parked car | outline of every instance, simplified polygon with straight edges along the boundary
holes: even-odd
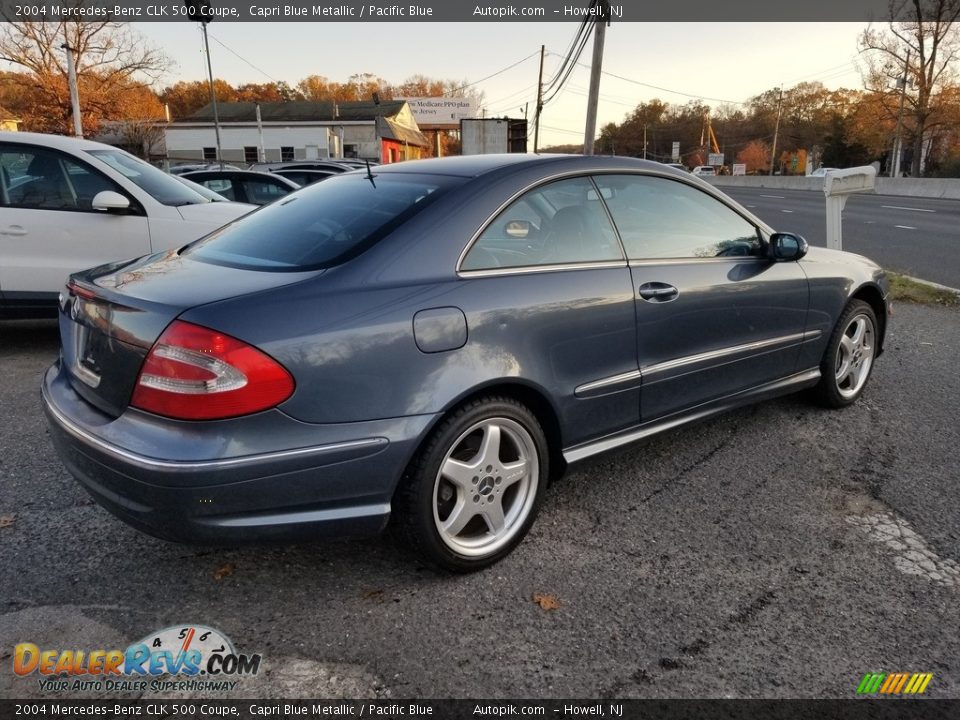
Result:
[[[615,157],[517,154],[411,161],[338,176],[298,192],[184,248],[74,274],[61,306],[62,356],[43,378],[43,399],[56,448],[68,468],[97,501],[135,527],[161,537],[193,543],[377,533],[392,519],[400,535],[432,562],[453,571],[475,570],[499,560],[516,546],[534,521],[548,482],[572,463],[750,402],[811,387],[827,407],[846,407],[861,397],[883,343],[888,311],[884,271],[862,256],[808,246],[800,236],[775,231],[728,197],[688,176],[666,176],[658,163]]]
[[[319,160],[301,160],[276,163],[258,163],[251,166],[250,169],[265,172],[273,172],[281,170],[299,169],[314,170],[323,170],[328,171],[333,174],[343,173],[356,168],[344,162],[329,160],[331,161]]]
[[[821,167],[813,171],[810,175],[810,177],[825,177],[826,173],[837,169],[835,168]]]
[[[687,168],[682,163],[671,162],[667,163],[663,163],[668,167],[669,167],[686,172],[689,172]]]
[[[716,174],[715,168],[713,166],[705,165],[694,167],[691,173],[696,176],[715,176]]]
[[[284,177],[270,173],[240,170],[205,170],[187,173],[183,176],[200,184],[222,195],[230,200],[258,205],[264,205],[282,197],[299,188],[300,185]]]
[[[236,203],[214,203],[171,176],[128,153],[107,145],[64,136],[0,131],[0,317],[34,317],[55,314],[57,298],[71,272],[110,261],[127,259],[186,244],[252,210],[253,206]]]
[[[176,179],[207,199],[212,202],[232,202],[232,201],[216,192],[200,184],[188,179],[181,175],[171,175]]]
[[[169,167],[169,173],[175,175],[180,175],[191,172],[210,169],[221,169],[221,163],[217,162],[206,162],[204,163],[183,163]],[[237,170],[242,169],[236,166],[224,163],[222,169],[227,170]]]
[[[270,172],[276,175],[302,186],[313,184],[337,175],[338,173],[329,170],[313,169],[282,168]]]

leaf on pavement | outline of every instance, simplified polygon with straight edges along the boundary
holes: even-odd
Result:
[[[8,515],[6,516],[0,516],[0,528],[4,528],[11,527],[15,521],[16,515]]]
[[[234,564],[228,562],[217,569],[213,574],[213,578],[218,582],[233,574],[235,570]]]
[[[543,611],[552,611],[560,608],[561,604],[557,598],[551,595],[539,593],[534,593],[532,596],[532,601],[538,605]]]
[[[363,599],[370,600],[383,601],[384,597],[384,591],[381,589],[371,589],[363,592],[362,595]]]

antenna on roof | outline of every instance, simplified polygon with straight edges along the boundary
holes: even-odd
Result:
[[[368,158],[365,158],[366,167],[367,173],[367,178],[375,189],[376,187],[374,180],[374,176],[371,171],[371,167]]]

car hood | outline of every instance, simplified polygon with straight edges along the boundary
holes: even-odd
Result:
[[[229,222],[256,210],[258,206],[239,202],[210,202],[179,206],[177,209],[185,221],[193,223],[201,223],[208,224],[212,228]]]

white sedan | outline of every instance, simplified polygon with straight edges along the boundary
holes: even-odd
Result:
[[[63,136],[15,132],[0,132],[0,317],[31,317],[51,315],[67,275],[82,269],[185,245],[253,210],[255,206],[240,203],[212,202],[185,184],[123,150],[95,142]]]

